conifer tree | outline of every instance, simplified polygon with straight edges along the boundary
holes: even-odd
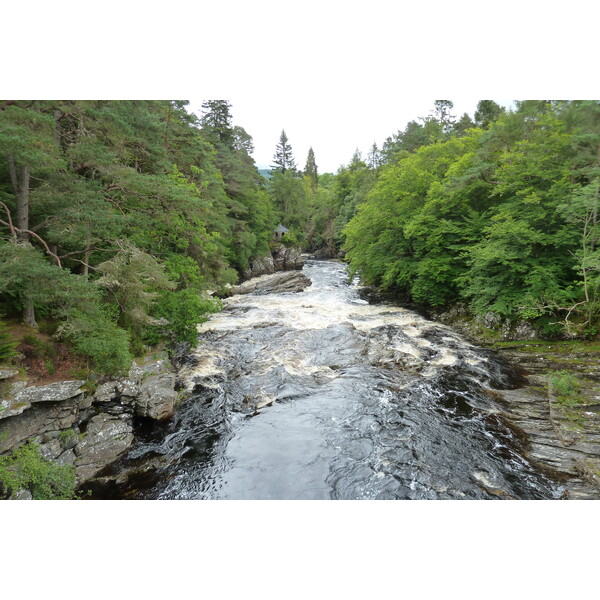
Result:
[[[382,160],[381,157],[381,153],[378,148],[376,143],[374,142],[367,156],[367,163],[369,167],[373,170],[377,169],[381,164]]]
[[[232,118],[230,113],[231,105],[229,101],[225,100],[209,100],[202,103],[203,115],[201,119],[202,128],[206,133],[209,141],[223,144],[231,148],[234,141],[234,133],[231,120]]]
[[[283,173],[290,171],[295,174],[297,169],[291,146],[288,142],[287,136],[284,130],[282,130],[279,142],[276,147],[276,151],[273,160],[274,164],[272,168]]]
[[[315,160],[315,156],[312,147],[310,147],[308,153],[307,159],[304,171],[305,176],[309,177],[312,191],[315,192],[317,188],[318,182],[318,175],[317,166]]]

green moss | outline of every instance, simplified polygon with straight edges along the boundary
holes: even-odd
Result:
[[[41,455],[37,444],[30,442],[7,455],[0,457],[0,492],[4,497],[8,497],[21,489],[27,489],[32,495],[33,499],[74,499],[76,482],[75,469],[71,464],[62,466],[44,459]]]

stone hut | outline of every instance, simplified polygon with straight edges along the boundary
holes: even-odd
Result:
[[[281,224],[280,223],[274,231],[274,235],[276,240],[280,241],[289,230]]]

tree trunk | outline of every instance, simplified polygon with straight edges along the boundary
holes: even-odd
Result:
[[[38,326],[35,317],[35,312],[33,303],[30,298],[26,298],[24,302],[23,316],[23,320],[25,324],[33,328],[37,328]]]
[[[17,227],[22,230],[29,230],[29,191],[30,175],[28,165],[22,166],[20,171],[19,194],[16,199],[16,215]],[[24,232],[20,234],[22,240],[29,240],[29,234]]]
[[[28,165],[22,165],[18,174],[13,154],[8,156],[9,167],[9,174],[14,193],[16,205],[16,227],[21,230],[18,234],[19,239],[23,241],[28,241],[30,236],[25,230],[29,230],[29,197],[30,173]],[[24,299],[23,320],[28,326],[37,328],[33,301],[27,297]]]

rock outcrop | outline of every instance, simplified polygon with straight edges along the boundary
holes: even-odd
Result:
[[[43,457],[62,465],[74,465],[78,483],[83,483],[120,457],[134,441],[133,422],[134,415],[162,421],[173,415],[179,396],[176,390],[176,376],[166,354],[133,365],[128,375],[101,383],[92,391],[87,389],[83,380],[64,381],[46,385],[30,386],[24,381],[15,380],[19,371],[1,367],[0,396],[0,454],[9,452],[30,441],[37,442]]]
[[[300,292],[312,284],[311,280],[302,273],[298,271],[283,272],[265,275],[246,281],[240,285],[232,287],[228,290],[230,295],[247,294],[252,293],[261,294],[266,294],[290,292]]]
[[[281,271],[296,270],[300,270],[304,265],[304,260],[301,255],[300,249],[295,247],[288,247],[280,243],[272,250],[271,255],[257,258],[252,261],[250,265],[243,273],[243,279],[246,280]]]

